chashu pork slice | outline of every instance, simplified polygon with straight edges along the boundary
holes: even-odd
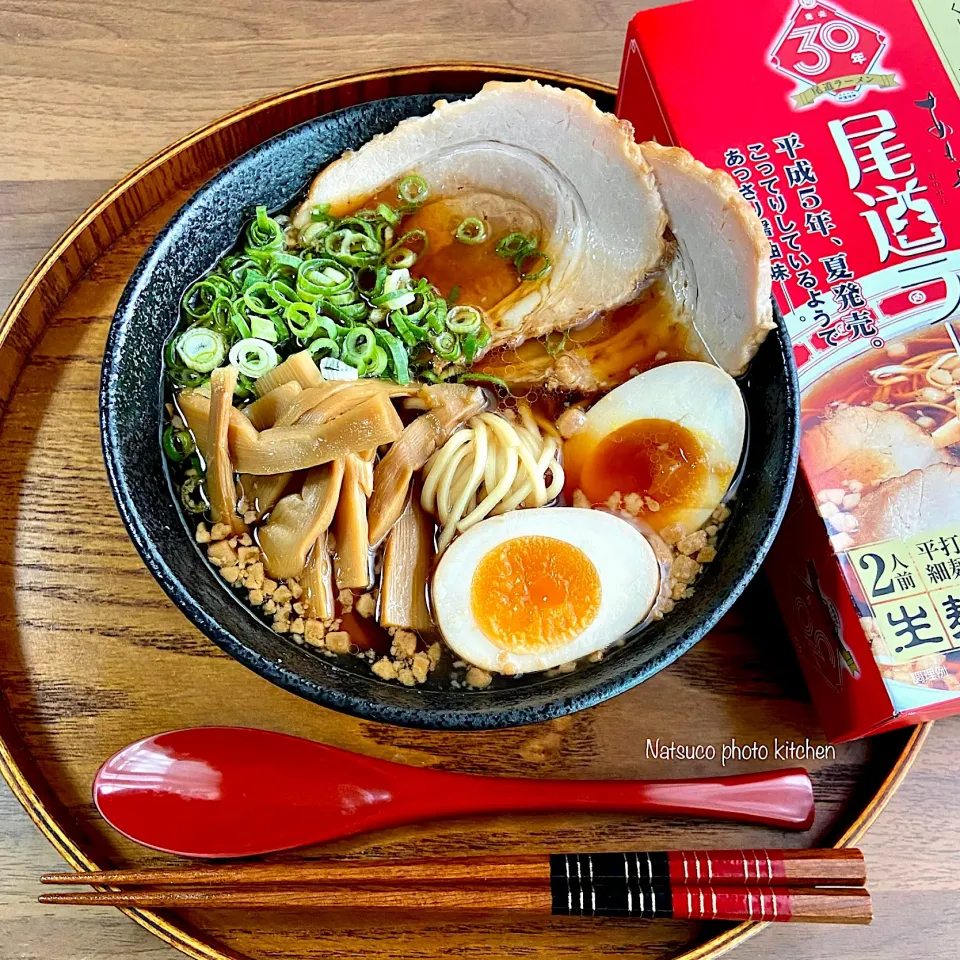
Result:
[[[318,175],[294,217],[294,225],[302,230],[316,205],[329,204],[333,214],[343,214],[407,174],[419,174],[429,185],[431,199],[453,199],[459,208],[480,217],[492,209],[502,228],[535,233],[553,265],[544,278],[521,283],[513,292],[487,310],[493,345],[520,343],[526,339],[575,326],[595,314],[621,306],[635,298],[662,261],[666,216],[651,168],[634,141],[631,124],[601,111],[585,93],[528,82],[490,82],[470,100],[437,103],[432,114],[403,120],[393,131],[376,137],[355,152],[348,152]]]
[[[679,305],[708,355],[733,376],[741,375],[770,330],[776,328],[772,315],[770,249],[758,216],[739,192],[735,181],[724,171],[710,169],[682,149],[645,141],[640,148],[653,169],[677,245],[676,255],[666,270]]]
[[[859,523],[853,537],[855,545],[864,545],[891,538],[906,539],[945,527],[960,520],[960,467],[944,463],[936,463],[885,481],[865,494],[852,513]]]

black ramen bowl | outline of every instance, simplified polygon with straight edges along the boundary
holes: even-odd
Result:
[[[413,95],[362,103],[304,123],[256,147],[223,170],[194,195],[159,234],[131,277],[117,310],[106,345],[101,382],[102,438],[109,480],[125,526],[149,570],[184,614],[224,651],[266,679],[319,704],[367,719],[422,728],[475,730],[505,727],[547,720],[594,705],[627,690],[659,672],[705,636],[757,572],[780,523],[795,475],[798,439],[798,388],[787,335],[778,311],[778,329],[767,339],[741,383],[748,410],[750,434],[746,462],[731,518],[722,532],[718,560],[704,568],[693,597],[594,664],[585,664],[569,674],[498,678],[484,691],[404,687],[379,680],[364,662],[348,656],[330,659],[275,633],[222,581],[194,541],[174,497],[160,445],[163,393],[161,358],[163,341],[177,324],[180,296],[190,282],[211,267],[232,245],[259,203],[274,211],[288,206],[321,167],[407,117],[429,112],[437,95]],[[612,97],[599,97],[600,108],[612,110]]]

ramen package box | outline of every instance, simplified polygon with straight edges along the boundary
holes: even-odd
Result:
[[[960,710],[960,275],[960,101],[954,82],[960,60],[960,7],[931,0],[839,0],[692,0],[638,13],[628,31],[617,108],[642,137],[687,148],[707,164],[727,170],[758,215],[771,245],[773,289],[792,339],[802,401],[801,461],[795,495],[766,568],[826,731],[832,740],[850,739]]]

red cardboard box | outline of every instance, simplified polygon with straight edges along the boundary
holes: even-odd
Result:
[[[960,710],[960,323],[960,106],[949,57],[960,55],[959,27],[929,0],[845,0],[833,4],[818,0],[690,0],[637,14],[628,30],[616,112],[633,123],[637,137],[685,147],[706,164],[727,170],[760,217],[772,248],[773,287],[792,338],[802,393],[801,471],[791,509],[766,567],[826,731],[832,740],[850,739]]]

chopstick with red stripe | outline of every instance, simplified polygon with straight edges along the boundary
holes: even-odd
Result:
[[[226,866],[184,867],[46,874],[41,883],[101,886],[215,886],[390,882],[445,883],[465,881],[528,883],[579,873],[597,878],[633,878],[649,882],[666,880],[680,886],[715,885],[787,885],[795,887],[826,885],[862,886],[866,880],[865,862],[860,849],[733,850],[463,857],[400,860],[378,859],[326,859],[288,863],[248,863]]]
[[[84,884],[101,887],[147,888],[44,894],[40,902],[159,908],[202,907],[260,909],[287,907],[346,909],[362,907],[447,910],[523,910],[569,915],[659,918],[869,923],[871,916],[870,896],[865,889],[865,864],[859,850],[722,850],[411,860],[321,860],[308,862],[45,875],[43,883]]]

